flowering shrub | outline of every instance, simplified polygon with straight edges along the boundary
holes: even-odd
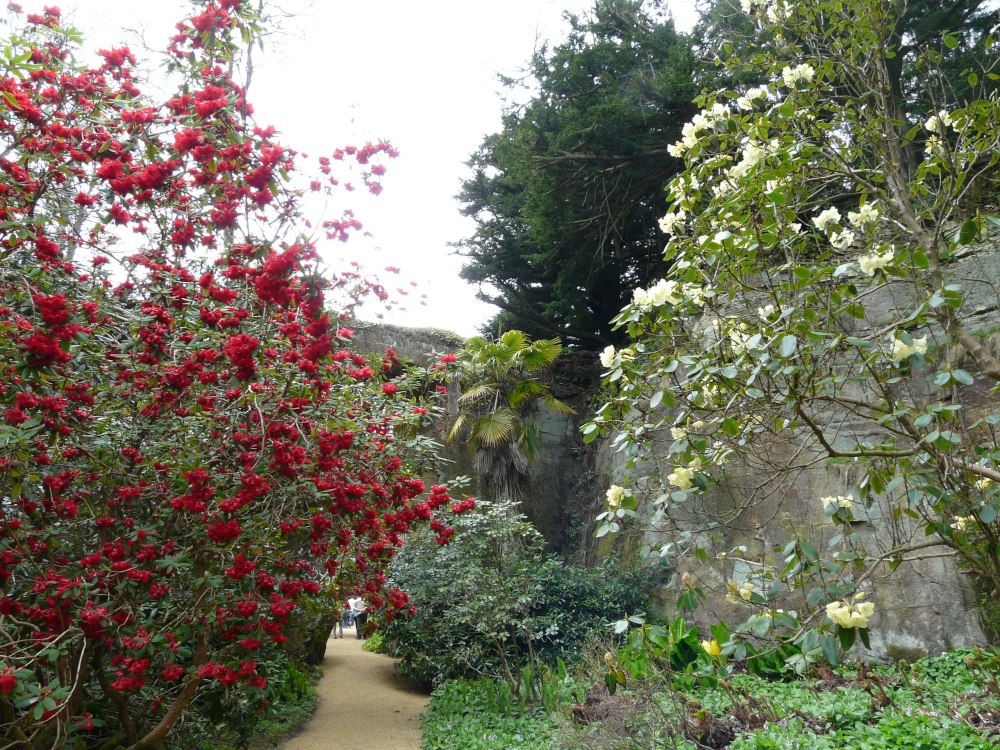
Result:
[[[600,358],[618,394],[583,431],[588,442],[610,428],[619,430],[615,442],[644,477],[632,490],[649,499],[644,523],[661,534],[663,557],[692,551],[705,561],[711,533],[788,486],[784,478],[812,470],[824,462],[850,462],[861,476],[845,495],[822,498],[823,511],[839,528],[822,544],[798,537],[765,558],[742,560],[752,573],[746,583],[729,582],[729,597],[750,614],[720,655],[744,657],[746,640],[776,638],[798,647],[788,666],[801,670],[862,638],[877,608],[854,599],[871,580],[922,556],[954,556],[988,590],[1000,591],[997,550],[1000,467],[995,428],[1000,416],[985,395],[1000,382],[1000,363],[985,341],[966,297],[977,291],[996,301],[988,269],[970,264],[959,273],[954,260],[1000,220],[969,211],[970,190],[995,167],[1000,117],[992,36],[946,33],[938,41],[897,50],[898,5],[880,0],[788,4],[766,0],[746,0],[743,8],[771,42],[727,60],[734,73],[766,78],[766,86],[704,95],[697,114],[670,152],[686,160],[687,170],[671,182],[666,219],[668,276],[647,290],[641,288],[616,320],[634,339],[626,350],[605,349]],[[933,114],[909,117],[893,86],[899,79],[898,54],[925,86],[919,101],[933,101]],[[976,97],[959,106],[942,62],[952,49],[978,62],[964,74]],[[850,525],[857,510],[878,503],[893,532],[867,541]],[[726,482],[732,496],[720,505],[704,494],[716,482]],[[790,590],[798,591],[796,609],[782,612],[771,607]],[[692,607],[698,599],[693,582],[684,593]],[[771,460],[773,446],[788,446]]]
[[[284,642],[291,618],[311,598],[361,593],[389,619],[410,605],[406,593],[386,585],[386,566],[413,525],[430,523],[443,541],[453,532],[441,518],[463,510],[440,486],[424,497],[424,484],[407,469],[410,450],[395,438],[425,420],[429,404],[412,408],[385,380],[392,365],[350,351],[351,331],[329,309],[384,290],[352,269],[333,279],[320,272],[318,247],[299,216],[299,193],[291,179],[301,155],[277,143],[273,128],[255,126],[242,88],[232,75],[241,45],[252,38],[262,20],[241,0],[200,3],[169,43],[167,58],[177,94],[161,103],[144,94],[128,48],[102,50],[99,68],[80,67],[73,60],[76,33],[63,27],[56,7],[25,17],[25,28],[5,41],[0,95],[0,368],[0,470],[5,480],[0,516],[0,733],[7,747],[103,746],[146,748],[158,745],[204,686],[237,686],[260,704],[267,703],[269,681],[254,657],[264,644]],[[381,142],[334,151],[333,162],[351,160],[372,192],[379,191],[380,159],[396,152]],[[361,224],[349,213],[321,225],[327,239],[345,240]],[[316,190],[336,187],[329,157],[322,157]]]

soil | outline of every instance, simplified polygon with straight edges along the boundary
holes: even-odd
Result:
[[[341,748],[367,748],[371,750],[420,750],[422,726],[418,717],[428,708],[429,696],[414,684],[394,673],[392,658],[362,651],[363,641],[356,638],[353,628],[344,630],[344,638],[330,638],[322,666],[324,674],[317,686],[319,700],[316,713],[300,734],[282,744],[279,750],[335,750]]]

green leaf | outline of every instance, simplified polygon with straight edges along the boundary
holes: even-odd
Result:
[[[846,628],[838,626],[838,634],[842,650],[846,652],[853,646],[857,633],[855,628]]]
[[[959,369],[951,371],[952,377],[959,382],[966,385],[973,385],[974,380],[971,374],[964,370]]]
[[[788,358],[792,356],[796,350],[798,341],[796,337],[791,335],[784,335],[779,343],[779,353],[784,358]]]
[[[950,49],[956,49],[959,45],[958,39],[954,36],[949,34],[949,35],[944,36],[943,41],[946,47]]]
[[[868,628],[858,628],[858,635],[862,643],[866,649],[870,650],[871,648],[869,637],[869,632]]]
[[[978,510],[978,515],[981,521],[986,524],[989,524],[996,520],[998,514],[995,506],[988,503],[981,506]]]
[[[616,692],[618,686],[616,678],[613,673],[610,672],[604,675],[604,682],[609,694],[614,695]]]
[[[975,241],[980,232],[980,225],[978,220],[974,218],[969,218],[963,225],[960,231],[958,240],[961,245],[968,245]]]
[[[664,394],[663,390],[658,390],[653,396],[650,400],[650,408],[655,409],[662,401]]]
[[[831,666],[835,666],[839,658],[839,651],[836,638],[830,634],[824,634],[820,639],[820,645],[825,658]]]

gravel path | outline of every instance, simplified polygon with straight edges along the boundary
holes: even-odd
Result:
[[[319,701],[316,713],[301,733],[281,746],[281,750],[349,750],[354,747],[369,750],[419,750],[422,731],[419,715],[428,708],[429,697],[405,679],[393,673],[393,660],[386,656],[364,652],[361,640],[356,639],[353,629],[345,629],[344,639],[330,639],[322,666],[325,672],[317,687]]]

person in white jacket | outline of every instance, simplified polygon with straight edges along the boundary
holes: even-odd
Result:
[[[348,600],[354,612],[354,619],[356,631],[356,636],[359,640],[365,637],[363,632],[368,616],[368,605],[362,597],[356,597]]]

